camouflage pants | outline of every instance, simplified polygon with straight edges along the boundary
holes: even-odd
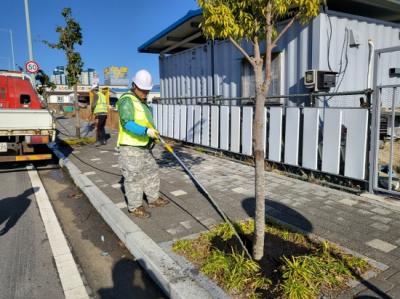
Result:
[[[158,166],[149,149],[140,148],[131,146],[120,146],[119,164],[124,180],[125,193],[128,203],[128,210],[131,211],[136,208],[142,206],[143,195],[145,194],[148,202],[150,203],[158,199],[159,193],[160,181],[158,171]]]

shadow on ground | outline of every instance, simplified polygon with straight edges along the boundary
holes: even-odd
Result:
[[[205,159],[201,157],[197,156],[193,156],[189,154],[178,147],[173,149],[175,153],[190,170],[190,166],[201,164]],[[163,168],[180,167],[180,165],[177,161],[172,155],[172,154],[166,151],[163,151],[160,159],[157,159],[157,163],[159,164],[160,168]]]
[[[95,298],[107,299],[116,298],[166,298],[156,284],[151,279],[146,271],[142,269],[138,262],[129,252],[107,224],[94,208],[78,187],[76,187],[65,172],[51,169],[40,173],[45,186],[52,186],[48,192],[52,199],[54,207],[65,232],[69,237],[69,241],[74,252],[74,256],[82,268],[86,279],[92,290]]]
[[[278,280],[280,277],[271,270],[279,268],[282,256],[297,256],[306,254],[308,250],[305,248],[284,240],[277,236],[266,234],[264,248],[265,254],[260,263],[269,277],[272,277],[273,282]],[[272,217],[276,220],[281,221],[297,229],[306,234],[312,233],[313,229],[312,223],[300,213],[285,205],[275,201],[266,199],[266,221],[268,221],[268,216]],[[379,298],[390,299],[391,297],[387,295],[381,289],[370,282],[362,278],[350,265],[346,264],[346,267],[358,281],[368,289],[368,292],[372,292],[376,294],[376,296],[368,295],[358,295],[352,298],[363,299],[374,299]],[[247,198],[242,201],[242,206],[249,216],[254,218],[255,214],[255,197]],[[252,247],[252,240],[248,240],[246,245],[250,251]],[[335,255],[332,251],[331,254]]]
[[[137,282],[143,281],[143,271],[140,267],[137,262],[129,259],[122,259],[115,263],[112,271],[113,287],[100,289],[98,292],[99,298],[103,299],[120,298],[150,299],[163,298],[150,290],[146,285],[146,283],[142,285]]]
[[[29,188],[21,194],[17,196],[13,197],[8,197],[0,200],[0,225],[5,223],[4,227],[0,231],[0,236],[5,235],[11,228],[15,226],[15,225],[31,204],[31,199],[27,198],[36,192],[39,188]]]
[[[313,231],[313,227],[311,222],[301,214],[295,210],[281,203],[272,200],[266,199],[266,214],[271,216],[279,220],[287,223],[291,225],[295,226],[300,229],[307,233],[311,233]],[[250,197],[252,198],[247,198],[242,201],[242,206],[243,208],[249,216],[254,218],[255,214],[255,197]]]

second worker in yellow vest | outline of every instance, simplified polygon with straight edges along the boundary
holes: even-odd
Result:
[[[118,146],[120,151],[119,160],[119,164],[124,180],[125,194],[127,199],[128,211],[133,215],[137,217],[146,218],[150,217],[150,213],[145,208],[142,201],[146,197],[149,207],[162,207],[169,203],[169,201],[160,197],[159,193],[160,181],[158,171],[158,166],[151,152],[151,147],[158,134],[155,128],[151,111],[146,102],[146,98],[152,87],[152,79],[150,73],[144,69],[137,72],[132,80],[132,87],[130,91],[122,95],[118,101],[117,106],[119,117],[119,127]]]
[[[107,118],[108,110],[106,98],[104,94],[99,90],[99,84],[95,84],[90,88],[93,94],[93,98],[91,106],[91,110],[94,115],[96,119],[96,141],[95,146],[106,145],[106,134],[105,127]]]

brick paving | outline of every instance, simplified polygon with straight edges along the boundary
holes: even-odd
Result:
[[[378,200],[355,195],[287,177],[273,172],[266,172],[266,214],[326,239],[387,265],[388,269],[370,280],[359,285],[343,294],[341,298],[361,298],[366,295],[375,298],[400,298],[400,204],[394,199]],[[190,179],[168,153],[159,146],[155,146],[153,153],[160,167],[161,192],[171,200],[171,204],[166,207],[149,209],[153,216],[149,219],[130,218],[158,243],[179,239],[203,231],[214,224],[221,222],[221,218],[202,195],[198,191]],[[174,150],[196,176],[231,219],[236,220],[246,219],[253,216],[254,206],[254,169],[250,166],[224,158],[206,154],[184,147],[178,147]],[[111,137],[107,145],[96,148],[91,145],[76,147],[68,157],[123,211],[127,213],[122,187],[121,176],[118,167],[118,152],[115,147],[117,131],[109,131]],[[74,132],[73,122],[62,118],[62,123],[70,132]]]

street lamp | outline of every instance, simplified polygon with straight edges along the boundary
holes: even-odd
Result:
[[[27,38],[28,42],[29,60],[32,61],[33,61],[33,53],[32,46],[31,31],[30,24],[29,5],[28,0],[24,0],[25,16],[26,20]],[[34,74],[30,74],[31,80],[34,87],[36,86],[35,76]]]
[[[31,35],[30,20],[29,9],[29,5],[28,0],[24,0],[25,14],[26,22],[27,36],[28,42],[29,60],[33,61],[33,55],[32,46]]]
[[[11,46],[12,60],[13,70],[15,70],[15,60],[14,53],[13,40],[12,31],[13,30],[9,29],[0,28],[0,31],[8,32],[10,35],[10,42]]]

